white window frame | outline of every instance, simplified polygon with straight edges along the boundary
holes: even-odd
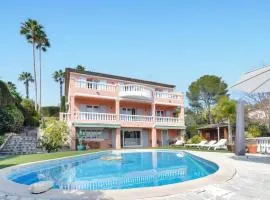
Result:
[[[122,143],[124,148],[129,148],[138,147],[142,147],[143,145],[143,130],[141,129],[121,129],[122,133]],[[125,146],[124,139],[124,134],[125,136],[124,132],[126,131],[130,131],[129,132],[135,131],[140,132],[140,145],[133,145]]]

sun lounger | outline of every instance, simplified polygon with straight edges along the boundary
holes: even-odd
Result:
[[[184,141],[182,140],[178,140],[172,145],[176,146],[180,146],[184,145]]]
[[[210,141],[206,144],[198,146],[200,147],[198,148],[208,148],[218,142],[216,140],[212,140]]]
[[[201,147],[199,146],[204,145],[208,142],[206,140],[202,140],[200,143],[196,144],[185,144],[185,147]]]
[[[220,139],[216,144],[210,145],[209,145],[208,149],[209,151],[212,147],[214,150],[219,149],[227,149],[227,144],[226,146],[227,140],[228,139]]]

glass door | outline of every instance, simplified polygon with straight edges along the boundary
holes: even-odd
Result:
[[[142,140],[141,131],[130,131],[124,130],[126,131],[122,131],[122,141],[123,147],[132,147],[141,146],[142,144]]]

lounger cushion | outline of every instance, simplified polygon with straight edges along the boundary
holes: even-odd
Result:
[[[53,182],[51,181],[42,181],[35,183],[31,185],[30,186],[30,192],[34,194],[37,194],[45,192],[49,190],[53,187]]]

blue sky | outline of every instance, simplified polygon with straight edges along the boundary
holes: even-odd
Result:
[[[73,67],[79,64],[87,66],[88,70],[162,82],[177,85],[178,90],[185,92],[191,82],[205,74],[212,74],[220,76],[230,85],[236,82],[242,74],[257,66],[258,67],[269,63],[270,57],[270,27],[269,23],[270,15],[270,1],[255,1],[251,0],[239,1],[230,0],[226,1],[207,1],[191,0],[149,1],[145,0],[139,1],[48,1],[9,1],[0,2],[0,22],[1,26],[0,37],[0,78],[12,81],[18,86],[20,93],[24,95],[24,84],[17,81],[18,74],[24,71],[33,72],[32,66],[31,47],[19,33],[20,23],[29,18],[36,19],[45,27],[51,42],[51,47],[44,57],[43,81],[44,87],[44,105],[58,105],[59,87],[51,78],[51,74],[56,70],[67,67]],[[33,86],[30,94],[33,96]]]

